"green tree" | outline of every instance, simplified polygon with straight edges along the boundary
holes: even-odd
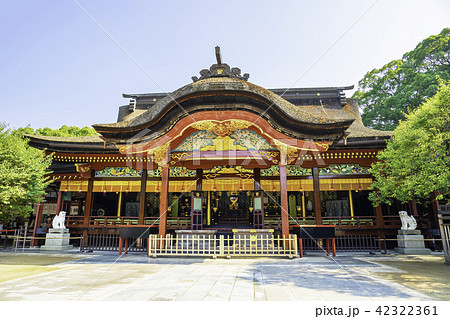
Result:
[[[80,128],[75,126],[68,126],[64,125],[57,129],[52,129],[47,127],[43,128],[39,128],[35,130],[29,126],[22,128],[16,129],[14,132],[22,134],[41,135],[45,136],[68,137],[91,136],[99,135],[93,128],[87,127]]]
[[[357,98],[362,111],[362,118],[365,125],[374,128],[384,130],[393,130],[398,124],[400,120],[405,119],[405,115],[420,106],[426,99],[435,95],[439,87],[439,78],[450,81],[450,28],[444,28],[439,35],[432,35],[418,44],[415,49],[403,55],[402,59],[391,61],[379,69],[375,69],[367,73],[358,84],[358,89],[352,97]]]
[[[20,215],[27,216],[32,210],[32,205],[38,202],[44,194],[45,189],[51,181],[43,176],[49,173],[47,170],[51,163],[51,156],[46,156],[43,151],[33,148],[29,146],[27,140],[22,138],[22,134],[16,132],[12,132],[5,124],[0,123],[0,223],[10,220],[13,215]]]
[[[383,202],[389,203],[389,198],[394,198],[402,202],[406,202],[412,199],[428,199],[433,191],[441,191],[440,198],[450,198],[450,152],[449,148],[450,134],[450,85],[441,81],[440,88],[437,94],[428,100],[420,107],[408,115],[405,121],[401,121],[395,130],[393,138],[388,143],[386,149],[379,153],[378,157],[381,161],[374,164],[370,170],[375,178],[372,187],[375,191],[370,194],[370,199],[376,204]]]

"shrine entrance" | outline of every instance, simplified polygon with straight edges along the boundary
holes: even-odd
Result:
[[[208,195],[211,199],[210,203],[211,217],[211,226],[221,228],[252,228],[253,218],[251,206],[251,192],[242,190],[240,191],[220,191],[212,192]]]

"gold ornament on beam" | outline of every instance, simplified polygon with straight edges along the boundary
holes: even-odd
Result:
[[[200,149],[202,151],[230,151],[243,150],[247,150],[247,148],[243,146],[239,145],[235,145],[235,140],[231,138],[228,136],[217,136],[213,141],[213,145],[209,145],[205,146]]]
[[[149,155],[153,155],[153,159],[158,165],[159,166],[163,166],[168,163],[169,158],[168,153],[169,148],[171,143],[167,143],[163,145],[156,148],[152,150],[149,150],[148,153]]]
[[[273,143],[274,143],[276,148],[280,151],[280,161],[283,162],[286,160],[286,163],[283,164],[290,164],[294,162],[297,158],[301,150],[283,143],[282,143],[275,139],[272,139]]]
[[[200,121],[193,124],[190,126],[198,130],[204,130],[213,132],[217,135],[223,137],[232,134],[235,130],[240,129],[246,129],[252,125],[252,123],[244,120],[234,120],[218,121],[209,120],[205,121]]]

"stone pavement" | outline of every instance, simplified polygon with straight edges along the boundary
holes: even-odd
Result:
[[[383,279],[376,273],[401,273],[402,271],[391,265],[383,265],[383,260],[392,261],[393,257],[378,255],[373,257],[366,254],[340,254],[335,261],[323,255],[309,255],[301,259],[260,258],[248,259],[161,258],[153,259],[141,254],[128,254],[117,260],[117,253],[71,254],[18,253],[0,253],[0,300],[20,300],[37,301],[46,300],[61,301],[84,300],[109,300],[202,301],[263,301],[267,300],[290,301],[314,301],[331,300],[335,301],[366,300],[400,301],[429,300],[434,299],[429,296],[390,280]],[[39,267],[28,275],[24,271],[15,277],[13,273],[23,267],[32,265]]]

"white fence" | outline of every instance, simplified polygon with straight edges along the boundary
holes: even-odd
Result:
[[[168,235],[165,237],[158,237],[158,235],[149,235],[148,251],[149,257],[166,256],[203,256],[220,257],[243,256],[272,256],[298,257],[297,235],[291,235],[287,238],[275,237],[267,238],[263,238],[255,236],[226,236],[222,235],[218,236],[176,236]]]

